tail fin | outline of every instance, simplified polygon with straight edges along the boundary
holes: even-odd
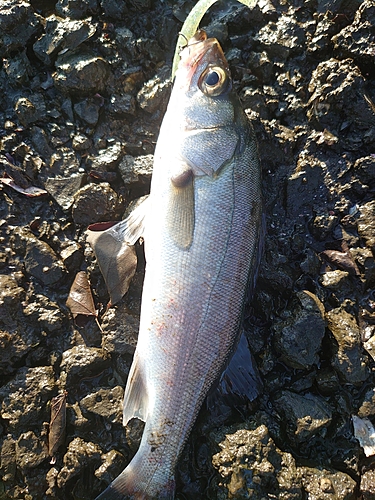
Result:
[[[168,480],[164,485],[156,484],[152,477],[142,481],[141,474],[137,474],[135,470],[128,466],[95,500],[174,500],[175,483],[173,478]]]

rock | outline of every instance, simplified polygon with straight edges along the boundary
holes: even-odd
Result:
[[[39,59],[47,66],[52,64],[59,51],[66,49],[74,50],[82,43],[91,37],[95,33],[96,29],[94,25],[87,21],[77,21],[63,20],[57,17],[54,14],[46,18],[45,33],[33,45],[34,52]]]
[[[99,374],[110,365],[110,359],[108,354],[104,350],[94,347],[76,346],[63,353],[62,359],[60,367],[65,374],[66,382],[68,386],[75,383],[80,379],[84,377],[91,377]]]
[[[83,251],[81,245],[74,241],[72,241],[61,251],[60,256],[62,261],[66,269],[71,273],[78,272],[83,259]]]
[[[91,157],[88,161],[90,168],[101,171],[110,170],[114,170],[117,166],[121,160],[123,156],[123,147],[121,143],[117,142],[112,144],[105,149],[101,149],[96,157]]]
[[[65,210],[69,210],[74,202],[74,197],[84,183],[86,179],[86,174],[79,174],[66,178],[48,178],[45,183],[45,188],[49,193],[61,207]]]
[[[211,458],[213,465],[225,481],[228,492],[227,496],[223,493],[216,498],[223,500],[227,498],[242,499],[250,498],[254,500],[261,500],[268,497],[270,489],[276,497],[286,500],[302,500],[301,483],[297,473],[295,462],[292,456],[279,450],[271,438],[265,425],[261,425],[254,430],[240,429],[232,434],[230,430],[226,433],[225,439],[218,443],[222,450]]]
[[[77,176],[77,172],[82,173],[82,169],[80,172],[80,162],[74,150],[67,147],[60,147],[55,150],[51,157],[50,164],[51,169],[52,173],[63,178],[71,176]]]
[[[359,236],[364,240],[367,246],[375,250],[375,201],[369,201],[369,202],[359,207],[358,231]]]
[[[365,395],[361,405],[358,411],[358,416],[361,418],[367,418],[373,416],[375,416],[375,388],[371,388],[373,389],[368,390]]]
[[[365,472],[361,478],[360,486],[360,490],[362,494],[363,500],[375,500],[375,470],[370,470],[366,472]]]
[[[366,157],[360,158],[356,160],[353,167],[356,174],[359,178],[362,183],[367,184],[373,184],[375,180],[375,158],[372,156],[368,156]]]
[[[23,51],[16,55],[3,60],[3,64],[4,70],[12,86],[17,87],[21,87],[29,83],[29,77],[31,77],[33,73],[32,67],[28,58],[25,51]]]
[[[9,430],[13,433],[18,434],[25,429],[35,430],[40,428],[41,422],[49,420],[47,405],[51,398],[55,389],[54,373],[52,366],[41,366],[34,368],[21,367],[12,379],[0,388],[0,392],[1,408],[0,413],[2,418],[8,422]]]
[[[306,500],[354,500],[357,498],[356,491],[357,484],[348,474],[338,471],[305,467],[299,467],[298,470],[302,478],[302,484],[305,491],[306,491]]]
[[[299,369],[309,369],[314,364],[318,364],[319,359],[318,355],[325,332],[324,307],[317,297],[308,291],[296,293],[300,303],[295,308],[293,316],[284,321],[275,324],[274,329],[274,340],[276,349],[280,354],[282,360],[289,366]]]
[[[24,309],[24,316],[39,326],[43,330],[52,333],[60,332],[63,326],[64,314],[59,305],[46,297],[46,296],[39,294],[35,296],[35,301],[30,301]]]
[[[2,474],[2,480],[5,482],[10,482],[14,481],[15,476],[17,468],[16,459],[15,461],[16,451],[16,442],[10,434],[4,437],[2,444],[0,456],[0,463]]]
[[[95,472],[95,476],[100,480],[107,484],[113,481],[123,470],[127,464],[127,462],[125,458],[122,454],[115,450],[111,450],[111,451],[107,453],[102,455],[102,464]]]
[[[75,19],[82,19],[90,15],[98,12],[98,0],[58,0],[55,7],[56,13],[64,17]]]
[[[319,371],[316,377],[316,382],[318,387],[320,391],[323,395],[331,395],[337,392],[340,385],[339,379],[335,371],[328,369],[324,369]]]
[[[31,127],[31,140],[33,145],[38,153],[46,160],[50,158],[53,152],[53,151],[49,144],[49,139],[44,129],[36,126]]]
[[[55,85],[58,90],[65,94],[81,95],[82,96],[106,91],[107,81],[110,75],[110,70],[107,62],[102,58],[89,53],[81,52],[77,52],[71,53],[69,52],[58,57],[55,64],[56,68],[56,72],[52,75],[54,80]]]
[[[323,399],[312,394],[299,395],[290,391],[284,390],[277,394],[274,403],[278,411],[283,417],[284,421],[288,423],[286,430],[290,440],[296,444],[308,441],[317,433],[324,435],[332,420],[332,411],[328,404]]]
[[[108,183],[95,184],[91,183],[78,190],[74,197],[74,203],[72,207],[72,215],[75,223],[85,226],[97,222],[102,222],[114,220],[121,211],[121,203],[115,191],[110,186]]]
[[[77,134],[73,137],[72,144],[72,148],[77,151],[84,151],[88,149],[92,146],[92,141],[86,135],[82,134]]]
[[[45,442],[40,439],[33,431],[29,431],[20,435],[16,444],[16,459],[17,465],[24,474],[29,469],[37,467],[45,460],[48,458],[48,450]]]
[[[76,437],[69,444],[67,451],[64,456],[63,463],[64,464],[57,477],[57,486],[62,489],[69,480],[82,474],[83,470],[89,466],[98,466],[100,462],[101,449],[93,443],[84,441],[81,437]]]
[[[94,127],[97,123],[99,118],[100,106],[96,99],[87,99],[74,105],[74,111],[85,123],[91,127]]]
[[[63,265],[56,254],[48,244],[35,238],[27,242],[25,260],[25,269],[27,273],[33,276],[45,285],[48,286],[56,285],[64,276],[65,270]]]
[[[45,118],[46,111],[44,97],[40,94],[35,94],[29,98],[24,97],[20,97],[16,102],[14,108],[19,120],[21,124],[27,127],[31,124]]]
[[[135,315],[129,315],[123,303],[109,309],[103,319],[102,327],[103,331],[102,342],[102,346],[104,350],[113,355],[123,356],[125,354],[132,354],[134,353],[137,341],[139,328],[139,318]]]
[[[124,17],[128,10],[126,3],[120,0],[100,0],[100,4],[103,10],[105,15],[117,21],[121,20]]]
[[[293,53],[302,51],[305,43],[305,33],[293,16],[281,15],[277,22],[271,22],[259,30],[256,40],[259,42],[262,48],[267,51],[269,57],[273,59],[275,58],[286,59]]]
[[[333,271],[327,271],[322,275],[320,280],[322,285],[326,288],[333,290],[348,291],[348,281],[349,273],[345,271],[339,270],[335,270]]]
[[[333,347],[334,351],[332,359],[332,365],[345,382],[353,384],[360,384],[367,378],[368,374],[365,359],[361,351],[361,344],[359,328],[353,316],[341,307],[327,312],[326,315],[328,326],[336,341]]]
[[[163,66],[151,80],[147,81],[137,95],[137,100],[141,108],[150,113],[155,113],[157,110],[160,113],[164,113],[166,109],[172,85],[170,77],[170,70],[169,66]]]
[[[107,422],[122,424],[122,413],[123,409],[122,406],[124,394],[124,388],[117,386],[111,389],[101,389],[94,393],[87,396],[80,401],[80,406],[84,417],[90,418],[90,414],[98,415],[105,418]]]
[[[122,160],[118,167],[118,169],[123,180],[126,185],[136,183],[147,184],[150,182],[153,169],[153,155],[146,155],[142,156],[134,157],[130,155],[125,155]]]
[[[28,42],[37,32],[39,28],[40,22],[32,7],[28,1],[24,0],[2,0],[0,7],[0,57],[5,57],[9,54],[24,49]]]
[[[375,335],[373,335],[370,339],[365,342],[364,342],[363,346],[366,351],[370,354],[371,358],[375,361]]]
[[[108,111],[110,115],[117,119],[125,118],[131,116],[135,116],[136,112],[136,103],[134,97],[129,94],[119,95],[121,94],[113,94],[110,99],[109,108],[108,106]]]

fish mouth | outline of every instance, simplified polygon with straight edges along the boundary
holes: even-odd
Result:
[[[210,65],[219,66],[228,71],[228,65],[221,47],[216,38],[207,38],[207,33],[203,30],[199,30],[189,41],[187,45],[181,53],[181,59],[178,68],[178,75],[177,75],[181,88],[189,88],[196,83],[201,73]]]

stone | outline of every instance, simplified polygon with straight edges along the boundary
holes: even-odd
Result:
[[[48,458],[48,450],[45,442],[32,431],[27,431],[18,438],[16,445],[16,458],[17,466],[25,473],[28,469],[32,469],[39,466],[44,461]]]
[[[122,408],[124,393],[124,388],[117,386],[110,389],[100,389],[96,392],[87,396],[80,401],[80,405],[83,416],[89,418],[91,413],[105,418],[107,422],[122,424],[122,414],[123,408]]]
[[[26,247],[25,262],[25,269],[27,273],[34,277],[46,286],[52,286],[57,284],[65,275],[65,270],[63,265],[56,254],[48,244],[41,240],[35,239],[29,240]]]
[[[116,450],[112,450],[107,453],[102,455],[102,464],[95,472],[95,476],[100,480],[106,483],[106,484],[110,484],[123,470],[127,464],[127,461],[123,455]]]
[[[375,470],[370,470],[366,472],[365,472],[361,478],[360,487],[360,492],[361,490],[363,500],[375,500]]]
[[[360,213],[358,221],[358,233],[361,238],[363,238],[367,246],[375,250],[375,201],[369,201],[369,202],[359,207],[359,213]]]
[[[63,465],[57,477],[57,486],[60,488],[64,487],[69,480],[76,477],[82,473],[82,470],[90,464],[94,466],[98,466],[100,462],[101,450],[98,445],[91,442],[87,442],[80,437],[76,437],[69,443],[67,451],[63,458]]]
[[[103,331],[102,340],[102,348],[111,354],[121,356],[128,354],[134,354],[135,349],[137,342],[139,327],[139,319],[137,315],[132,315],[127,312],[127,309],[122,303],[109,309],[103,318],[102,327]]]
[[[299,467],[298,470],[301,476],[303,487],[307,494],[306,499],[311,500],[354,500],[357,498],[356,491],[357,486],[355,481],[349,475],[342,472],[329,469],[321,469],[305,467]]]
[[[74,111],[85,123],[91,127],[93,127],[97,124],[99,117],[100,108],[100,104],[94,99],[86,99],[83,101],[79,102],[74,105]]]
[[[137,101],[141,108],[150,113],[154,113],[157,111],[164,113],[167,105],[171,90],[172,85],[170,77],[170,70],[169,66],[163,66],[151,80],[147,81],[137,95]]]
[[[63,17],[75,19],[82,19],[92,14],[98,13],[98,0],[58,0],[55,7],[56,13]]]
[[[22,125],[26,127],[33,123],[45,118],[46,110],[44,98],[41,94],[35,94],[27,98],[25,97],[21,97],[16,101],[14,109],[18,118]]]
[[[9,54],[24,49],[28,42],[37,32],[40,25],[40,21],[38,17],[34,12],[30,2],[25,0],[2,0],[0,4],[0,58],[5,57]]]
[[[86,174],[77,174],[67,178],[48,178],[45,183],[45,188],[49,193],[61,207],[65,210],[69,210],[74,202],[74,197],[84,183],[86,179]]]
[[[121,204],[115,191],[110,186],[108,183],[95,184],[91,183],[76,191],[74,198],[74,202],[72,208],[72,215],[75,223],[85,226],[97,222],[102,222],[115,220],[121,210]]]
[[[122,160],[118,167],[118,169],[123,180],[126,185],[130,184],[137,183],[145,184],[150,182],[152,174],[153,168],[153,161],[154,159],[153,155],[146,155],[142,156],[134,157],[130,155],[125,155]]]
[[[66,373],[64,377],[68,386],[75,383],[83,377],[91,377],[97,375],[110,365],[110,357],[104,350],[93,347],[86,347],[82,345],[80,346],[76,346],[64,352],[62,357],[61,366],[60,364],[61,370]]]

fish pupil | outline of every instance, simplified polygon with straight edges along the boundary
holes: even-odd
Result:
[[[219,81],[219,74],[215,71],[211,71],[207,76],[206,80],[206,84],[209,86],[213,86],[217,84]]]

